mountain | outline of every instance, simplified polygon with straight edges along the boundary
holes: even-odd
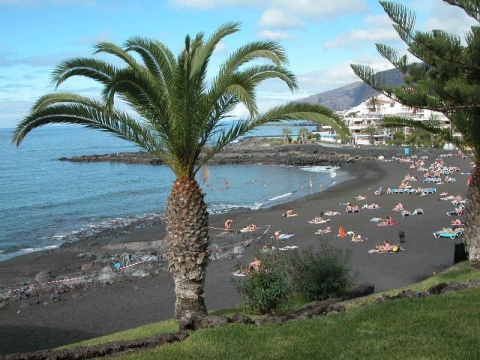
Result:
[[[362,81],[358,81],[342,87],[307,97],[296,101],[302,102],[317,103],[336,111],[346,110],[358,105],[372,97],[380,94],[378,92]],[[376,75],[381,76],[383,83],[390,84],[394,87],[400,86],[404,83],[402,74],[396,68],[380,72]]]

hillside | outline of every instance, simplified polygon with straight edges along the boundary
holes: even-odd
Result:
[[[298,100],[298,101],[302,102],[317,103],[336,111],[346,110],[358,105],[372,97],[378,95],[379,93],[368,85],[361,81],[358,81],[342,87],[314,95]],[[379,73],[378,75],[382,77],[383,81],[394,86],[400,86],[403,82],[403,75],[396,69],[391,69]]]

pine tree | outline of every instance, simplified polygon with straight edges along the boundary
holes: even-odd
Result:
[[[469,254],[471,266],[480,267],[480,28],[477,24],[480,20],[480,0],[442,0],[447,4],[460,8],[477,23],[464,35],[464,41],[458,36],[439,30],[424,32],[415,29],[415,13],[404,6],[393,2],[379,1],[382,7],[393,22],[393,26],[402,40],[408,47],[408,52],[420,61],[409,61],[406,55],[401,55],[394,48],[381,44],[376,45],[378,52],[399,70],[404,76],[405,84],[398,87],[393,87],[385,83],[382,79],[372,68],[363,65],[353,64],[351,66],[356,75],[376,90],[405,105],[414,108],[427,109],[443,113],[451,120],[451,127],[446,128],[434,123],[393,116],[384,118],[382,125],[386,127],[406,126],[426,130],[455,145],[474,160],[475,167],[472,171],[472,180],[467,192],[467,202],[465,212],[465,241]]]

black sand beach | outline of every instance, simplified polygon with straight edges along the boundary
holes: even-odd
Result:
[[[444,158],[446,166],[459,166],[461,171],[450,174],[457,180],[453,183],[435,184],[421,182],[423,173],[409,168],[409,164],[396,162],[360,161],[344,166],[354,178],[322,192],[291,203],[281,205],[270,209],[210,217],[212,247],[224,247],[213,252],[215,260],[211,261],[206,282],[206,303],[209,310],[235,307],[241,299],[231,281],[233,272],[239,262],[245,265],[253,260],[254,253],[270,242],[272,246],[296,245],[301,249],[325,239],[335,246],[353,251],[351,261],[354,269],[359,272],[358,283],[373,283],[377,292],[409,285],[453,265],[455,243],[460,243],[462,239],[435,238],[431,233],[449,225],[455,218],[445,214],[456,207],[449,201],[439,201],[442,192],[465,197],[468,176],[462,175],[471,171],[468,159],[453,156]],[[173,317],[174,292],[172,278],[166,271],[166,263],[160,256],[165,229],[162,224],[118,236],[79,242],[51,251],[26,255],[0,263],[0,355],[45,349],[128,329]],[[115,272],[109,267],[99,266],[98,254],[106,255],[143,252],[144,257],[141,263]],[[410,182],[412,188],[423,187],[436,188],[436,192],[423,196],[412,194],[385,194],[386,188],[399,186],[406,173],[418,177],[418,182]],[[404,250],[398,253],[374,254],[367,252],[387,239],[392,243],[399,243],[399,231],[405,231]],[[251,223],[261,227],[259,231],[249,233],[225,232],[220,230],[228,217],[234,219],[232,230],[238,230]],[[356,213],[347,213],[339,203],[349,202],[360,205],[378,203],[382,208],[373,210],[363,209]],[[362,242],[352,242],[350,237],[334,238],[340,226],[368,238]],[[405,208],[413,212],[417,208],[423,208],[424,214],[404,217],[391,209],[401,201]],[[314,225],[307,222],[328,210],[342,212],[338,216],[323,216],[330,219],[329,223]],[[381,227],[369,220],[375,217],[384,218],[390,214],[399,225]],[[283,243],[272,242],[271,237],[276,230],[296,234]],[[331,226],[332,232],[324,235],[315,235],[316,230]],[[281,215],[290,207],[299,215],[285,218]],[[44,286],[41,271],[49,279],[59,283]],[[381,186],[385,190],[383,195],[375,197],[374,192]],[[429,155],[425,162],[426,167],[436,159]],[[366,195],[366,200],[355,200],[356,195]],[[11,289],[22,289],[12,294]],[[33,285],[29,292],[26,285]],[[79,280],[68,280],[77,276]]]

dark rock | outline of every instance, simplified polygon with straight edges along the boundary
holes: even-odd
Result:
[[[374,293],[374,285],[372,284],[357,284],[346,292],[345,294],[338,299],[341,301],[343,301],[366,296]]]
[[[281,316],[269,315],[265,317],[257,319],[253,322],[259,326],[261,326],[269,324],[279,324],[283,323],[286,319],[285,316]]]
[[[231,323],[240,323],[248,325],[250,324],[254,324],[255,322],[249,317],[243,314],[237,313],[238,314],[234,314],[230,319],[231,319]]]
[[[194,328],[195,330],[199,329],[212,328],[226,325],[227,324],[231,321],[229,318],[223,316],[215,315],[207,315],[200,318],[198,318],[194,319]]]
[[[50,272],[51,271],[42,271],[37,274],[36,273],[35,279],[40,283],[47,282],[53,280],[54,278]]]
[[[409,298],[418,297],[417,292],[415,292],[411,290],[408,289],[403,291],[394,297],[394,298],[398,299]]]
[[[53,292],[50,296],[50,301],[54,302],[56,301],[60,301],[61,299],[60,300],[60,295],[58,291]]]

